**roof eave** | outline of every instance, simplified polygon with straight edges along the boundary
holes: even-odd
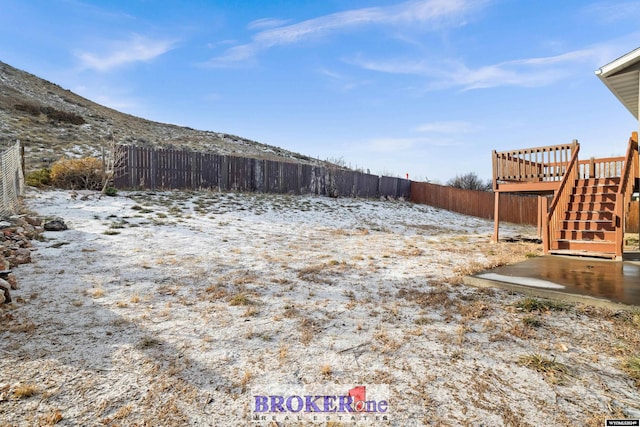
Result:
[[[615,60],[610,63],[605,65],[595,72],[602,79],[617,73],[622,70],[634,64],[640,60],[640,48],[634,49],[636,50],[630,52]]]
[[[610,82],[602,72],[601,73],[602,69],[596,71],[596,74],[599,78],[605,85],[610,91],[629,112],[637,119],[640,119],[636,113],[633,108],[629,106],[628,102],[620,95],[615,87],[610,84]]]
[[[637,105],[638,99],[627,99],[621,94],[616,86],[609,78],[623,74],[625,70],[640,62],[640,49],[639,47],[595,71],[595,73],[606,86],[635,118],[640,119]],[[636,73],[639,71],[629,70]],[[640,80],[638,84],[640,85]]]

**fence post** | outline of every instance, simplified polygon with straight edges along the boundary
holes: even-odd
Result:
[[[23,144],[19,140],[17,141],[20,147],[21,168],[22,170],[23,177],[26,177],[25,160],[25,148]]]

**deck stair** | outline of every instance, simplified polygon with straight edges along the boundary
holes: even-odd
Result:
[[[599,179],[595,178],[577,180],[570,197],[561,227],[555,233],[554,239],[552,239],[550,253],[554,254],[587,255],[608,258],[616,258],[616,232],[617,224],[615,212],[615,202],[620,183],[620,177]]]

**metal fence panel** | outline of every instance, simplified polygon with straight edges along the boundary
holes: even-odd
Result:
[[[21,162],[20,142],[16,142],[15,144],[0,153],[0,217],[7,217],[15,213],[19,205],[19,198],[24,192],[24,179]]]

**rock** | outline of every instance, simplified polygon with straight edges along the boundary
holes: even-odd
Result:
[[[9,263],[12,268],[18,265],[30,263],[31,261],[31,254],[30,250],[23,248],[17,248],[13,253],[13,255],[8,258]]]
[[[44,229],[47,231],[63,231],[68,229],[67,226],[64,221],[60,218],[55,219],[44,223]]]
[[[0,279],[0,293],[2,296],[0,299],[2,299],[2,303],[9,303],[11,302],[10,291],[10,284],[3,279]]]
[[[10,222],[4,221],[0,221],[0,229],[5,229],[3,228],[11,227],[12,224]]]
[[[29,224],[34,227],[39,226],[41,226],[43,222],[43,219],[39,217],[35,216],[28,216],[24,218],[25,222]]]
[[[17,280],[14,274],[8,274],[7,277],[6,281],[9,283],[11,289],[13,290],[17,290],[18,288]]]

